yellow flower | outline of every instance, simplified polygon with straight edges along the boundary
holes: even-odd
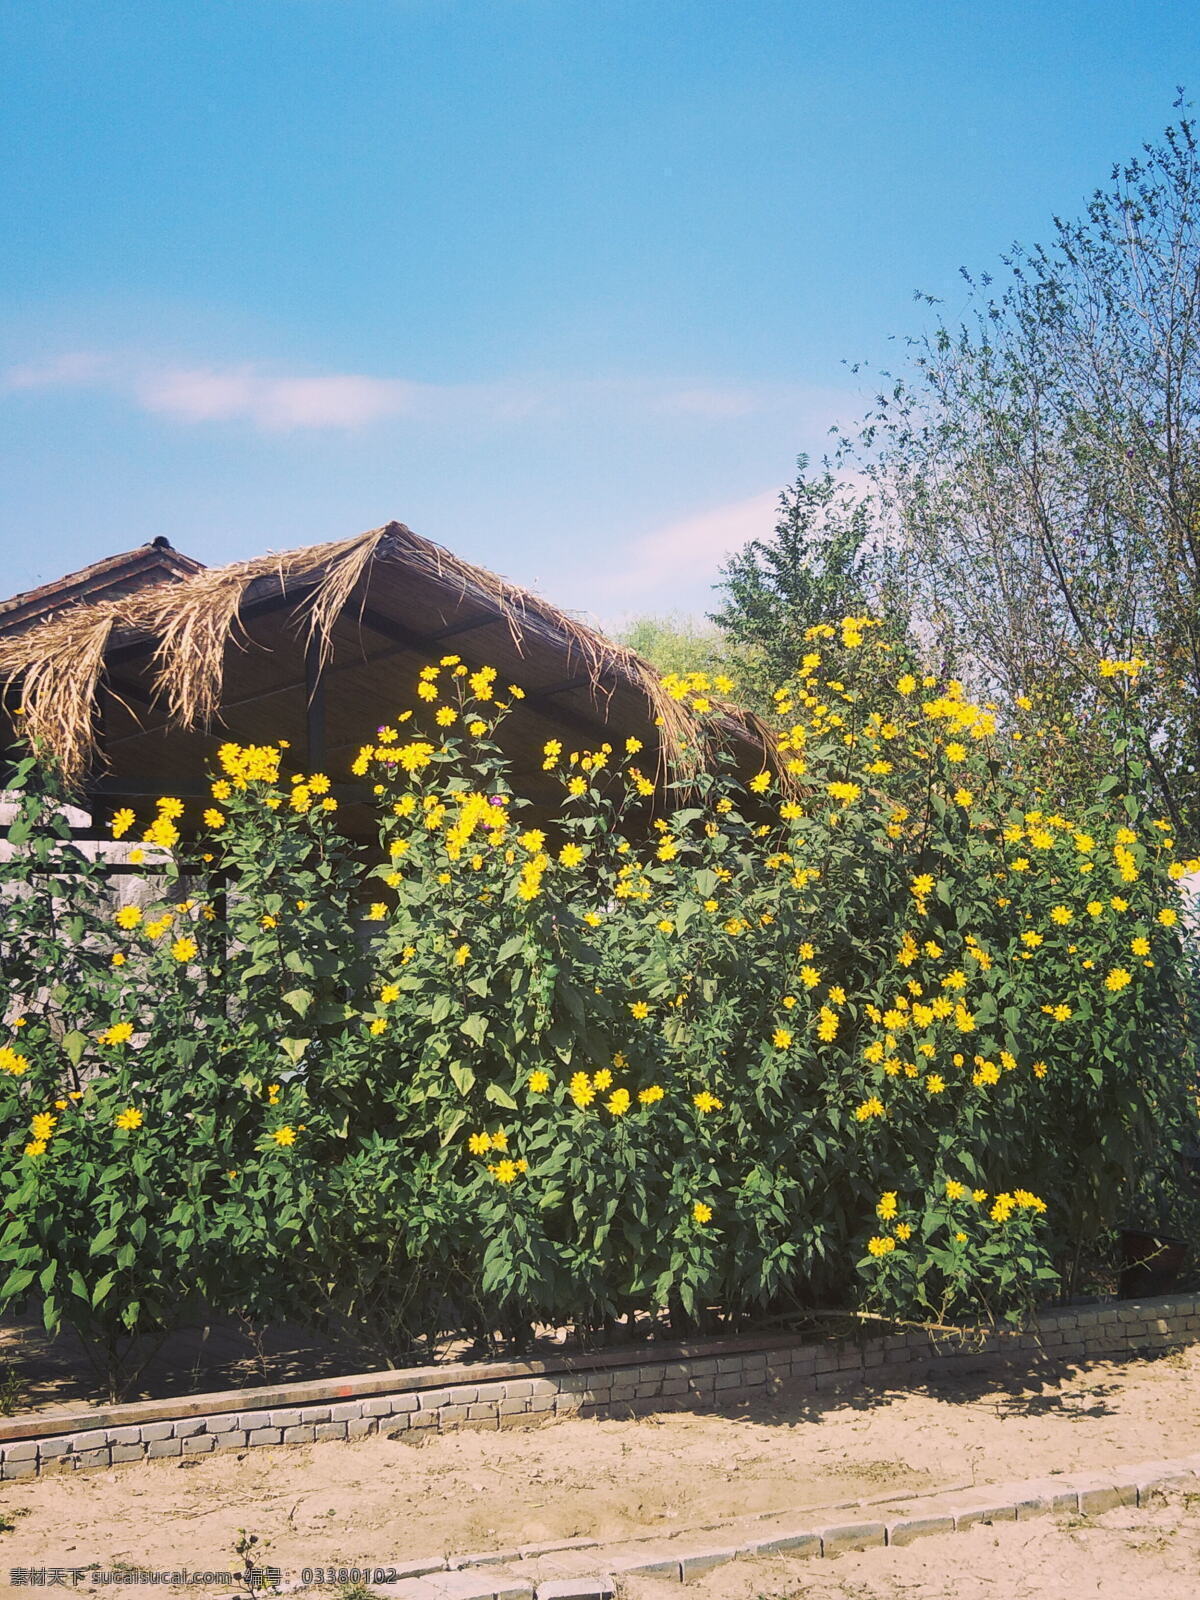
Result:
[[[485,1153],[490,1149],[491,1141],[489,1134],[485,1132],[470,1134],[468,1141],[468,1146],[470,1153],[477,1155]]]
[[[883,1194],[876,1208],[877,1215],[883,1220],[889,1220],[895,1217],[898,1211],[898,1200],[896,1191],[890,1191]]]
[[[583,1110],[595,1099],[596,1092],[587,1073],[578,1072],[573,1075],[569,1085],[569,1092],[576,1106]]]
[[[1178,919],[1176,911],[1168,907],[1160,910],[1157,916],[1157,920],[1159,924],[1165,927],[1172,927],[1176,925]]]
[[[894,1238],[888,1237],[874,1236],[868,1242],[867,1249],[871,1256],[878,1258],[885,1256],[895,1250],[896,1242]]]
[[[296,1138],[296,1131],[290,1126],[283,1126],[273,1131],[271,1137],[278,1147],[286,1147],[294,1145]]]
[[[388,1024],[387,1019],[378,1017],[372,1019],[369,1025],[369,1031],[372,1036],[380,1036],[387,1030]]]
[[[25,1145],[23,1152],[24,1155],[34,1157],[44,1154],[47,1147],[45,1140],[32,1140]]]
[[[126,1021],[114,1024],[96,1036],[98,1040],[103,1045],[119,1045],[125,1043],[132,1037],[134,1030],[132,1023]]]
[[[115,913],[114,920],[119,927],[126,930],[131,930],[139,925],[142,919],[142,912],[137,906],[124,906]]]
[[[927,1092],[931,1094],[939,1094],[943,1092],[946,1086],[944,1078],[938,1074],[930,1074],[926,1077],[925,1084]]]
[[[862,1122],[878,1117],[882,1118],[885,1114],[885,1109],[878,1097],[872,1096],[860,1104],[855,1110],[854,1114],[857,1121]]]
[[[568,783],[567,788],[570,795],[576,797],[582,796],[587,791],[587,781],[582,777],[574,777]]]
[[[955,1242],[962,1244],[967,1242],[968,1237],[966,1233],[960,1230],[954,1234]]]
[[[1060,926],[1066,926],[1072,921],[1072,914],[1070,909],[1062,905],[1057,905],[1052,908],[1050,913],[1051,919],[1054,923]]]
[[[755,793],[764,793],[769,786],[771,780],[769,772],[764,771],[749,780],[748,784],[748,788]]]
[[[165,796],[157,801],[157,808],[161,817],[174,820],[182,816],[185,808],[181,800]]]
[[[905,673],[898,680],[896,686],[900,694],[907,696],[915,692],[918,685],[915,677],[909,673]]]
[[[225,826],[226,820],[225,814],[215,808],[207,808],[203,814],[203,819],[206,825],[214,829],[219,829]]]
[[[631,1003],[629,1008],[633,1017],[637,1020],[643,1020],[648,1017],[650,1008],[647,1002],[641,1001]]]
[[[179,963],[184,963],[193,959],[198,954],[198,947],[196,941],[188,935],[180,938],[173,942],[170,948],[172,957]]]
[[[639,1092],[638,1099],[641,1104],[646,1105],[655,1103],[663,1099],[665,1091],[658,1085],[651,1085]]]
[[[631,1097],[628,1090],[622,1087],[615,1090],[606,1103],[607,1110],[616,1117],[622,1115],[630,1109]]]
[[[115,1126],[124,1131],[133,1131],[141,1127],[144,1119],[141,1111],[135,1108],[130,1107],[119,1113],[115,1119]]]
[[[8,1046],[0,1046],[0,1071],[15,1076],[21,1076],[28,1070],[29,1064],[27,1058],[15,1052]]]
[[[787,1049],[793,1043],[793,1036],[791,1032],[784,1028],[777,1028],[774,1032],[772,1038],[772,1042],[776,1049]]]
[[[584,852],[582,848],[575,844],[568,843],[563,845],[559,853],[559,862],[567,867],[572,868],[579,866],[584,859]]]
[[[454,964],[459,967],[464,966],[470,956],[470,944],[464,943],[455,949],[454,958]]]
[[[611,1086],[613,1080],[612,1073],[609,1069],[604,1068],[597,1071],[593,1076],[592,1082],[595,1088],[600,1091],[605,1090]]]
[[[1105,978],[1105,989],[1114,993],[1121,991],[1132,982],[1131,974],[1125,969],[1120,967],[1113,967]]]
[[[956,1180],[947,1180],[945,1187],[945,1193],[948,1200],[960,1200],[966,1198],[969,1191],[964,1185]]]
[[[491,1170],[496,1181],[506,1185],[512,1183],[520,1170],[516,1162],[506,1158],[495,1165]]]
[[[135,814],[129,807],[122,807],[112,817],[111,828],[113,838],[119,840],[128,832],[135,822]]]
[[[896,1238],[902,1242],[906,1242],[910,1239],[913,1229],[908,1223],[901,1223],[896,1226],[895,1233]]]
[[[549,1088],[551,1080],[549,1075],[545,1070],[537,1069],[531,1073],[528,1082],[529,1090],[535,1093],[543,1093]]]
[[[711,1219],[713,1214],[710,1206],[702,1201],[694,1201],[692,1209],[693,1221],[702,1226],[708,1223]]]
[[[487,730],[487,725],[483,720],[475,719],[468,724],[468,731],[472,736],[477,738],[482,736]]]
[[[702,1114],[707,1114],[715,1110],[723,1109],[723,1102],[706,1090],[693,1095],[693,1103]]]
[[[974,797],[971,792],[963,788],[958,788],[953,797],[954,803],[960,807],[966,809],[970,807],[973,803]]]
[[[1131,953],[1140,957],[1144,957],[1150,955],[1150,944],[1148,939],[1142,936],[1138,936],[1131,940],[1130,945]]]
[[[451,707],[443,706],[438,709],[435,718],[436,723],[440,726],[449,727],[457,720],[457,714]]]

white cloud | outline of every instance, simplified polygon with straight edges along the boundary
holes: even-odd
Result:
[[[744,498],[674,520],[637,537],[625,547],[623,561],[614,569],[594,580],[600,602],[611,607],[644,607],[665,602],[673,609],[711,600],[711,588],[723,559],[752,539],[769,535],[774,527],[778,493],[774,487]]]
[[[44,362],[19,365],[9,368],[3,375],[3,388],[14,391],[66,387],[91,387],[103,378],[110,364],[106,358],[94,352],[83,351],[63,354]]]
[[[226,371],[200,368],[167,370],[138,377],[133,393],[143,410],[189,422],[245,420],[264,430],[279,431],[318,428],[355,428],[410,409],[419,386],[358,375],[335,375],[307,378],[275,378],[262,376],[249,369]]]
[[[709,385],[649,379],[521,377],[478,383],[436,384],[358,373],[303,375],[274,372],[255,364],[188,364],[94,351],[75,351],[37,363],[9,367],[0,377],[0,392],[87,390],[110,394],[147,413],[194,426],[237,421],[268,432],[361,428],[395,416],[450,426],[472,421],[508,425],[588,415],[603,419],[614,415],[692,419],[699,423],[783,413],[802,421],[820,409],[827,421],[831,395],[793,385]]]

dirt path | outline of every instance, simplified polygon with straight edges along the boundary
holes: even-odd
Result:
[[[454,1432],[413,1442],[381,1438],[164,1461],[0,1485],[0,1516],[12,1529],[0,1534],[0,1578],[16,1565],[226,1567],[240,1528],[259,1534],[265,1559],[297,1571],[305,1565],[372,1565],[584,1535],[609,1539],[692,1528],[782,1509],[828,1506],[866,1497],[899,1496],[963,1483],[997,1481],[1200,1451],[1200,1351],[1199,1347],[1152,1361],[1097,1364],[1042,1381],[956,1381],[915,1391],[858,1391],[843,1398],[794,1395],[705,1414],[675,1413],[629,1421],[565,1420],[524,1432]]]

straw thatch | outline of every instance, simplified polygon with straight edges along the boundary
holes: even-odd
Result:
[[[23,634],[0,640],[0,680],[19,687],[23,729],[36,746],[52,753],[71,782],[82,782],[96,762],[96,708],[109,654],[143,640],[153,648],[147,680],[152,702],[165,709],[167,725],[177,729],[207,728],[219,715],[229,646],[241,642],[240,614],[251,587],[272,579],[285,599],[295,595],[291,618],[323,665],[334,651],[334,628],[363,611],[372,578],[378,587],[391,569],[409,586],[425,585],[451,605],[471,604],[505,626],[515,652],[524,657],[527,640],[556,653],[568,668],[578,666],[595,702],[633,690],[658,737],[660,776],[687,774],[701,757],[703,738],[691,712],[665,692],[654,669],[632,651],[609,640],[575,618],[492,573],[464,561],[396,522],[349,540],[327,543],[198,572],[182,581],[93,604],[78,604]],[[757,719],[739,714],[735,724],[739,743],[768,755],[771,739]]]

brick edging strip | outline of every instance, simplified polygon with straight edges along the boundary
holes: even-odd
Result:
[[[399,1392],[409,1393],[467,1385],[491,1384],[537,1376],[549,1377],[712,1357],[724,1357],[811,1345],[811,1339],[795,1334],[773,1334],[672,1343],[649,1341],[641,1345],[510,1362],[462,1362],[433,1366],[393,1369],[143,1401],[85,1407],[72,1411],[35,1412],[0,1418],[0,1443],[81,1430],[124,1427],[224,1412],[259,1411],[358,1399]]]
[[[899,1387],[953,1371],[986,1369],[1005,1359],[1028,1365],[1043,1361],[1072,1362],[1151,1353],[1200,1340],[1200,1295],[1186,1293],[1157,1300],[1059,1308],[1043,1314],[1033,1329],[948,1345],[921,1331],[807,1341],[795,1335],[773,1335],[621,1349],[523,1362],[464,1364],[367,1374],[72,1412],[25,1414],[0,1421],[0,1480],[169,1457],[189,1457],[220,1451],[432,1430],[525,1427],[561,1416],[621,1416],[719,1406],[735,1400],[768,1399],[781,1391],[813,1393],[887,1382]]]
[[[818,1558],[883,1546],[902,1546],[931,1535],[964,1531],[980,1523],[1024,1521],[1062,1511],[1094,1516],[1120,1506],[1145,1507],[1154,1495],[1181,1489],[1200,1489],[1200,1454],[1039,1478],[901,1498],[906,1509],[889,1515],[879,1502],[860,1502],[853,1520],[831,1522],[819,1512],[768,1514],[761,1533],[750,1539],[653,1535],[616,1545],[583,1538],[507,1551],[400,1565],[395,1582],[371,1585],[378,1594],[400,1600],[612,1600],[621,1579],[640,1575],[685,1582],[732,1560],[774,1555]]]

